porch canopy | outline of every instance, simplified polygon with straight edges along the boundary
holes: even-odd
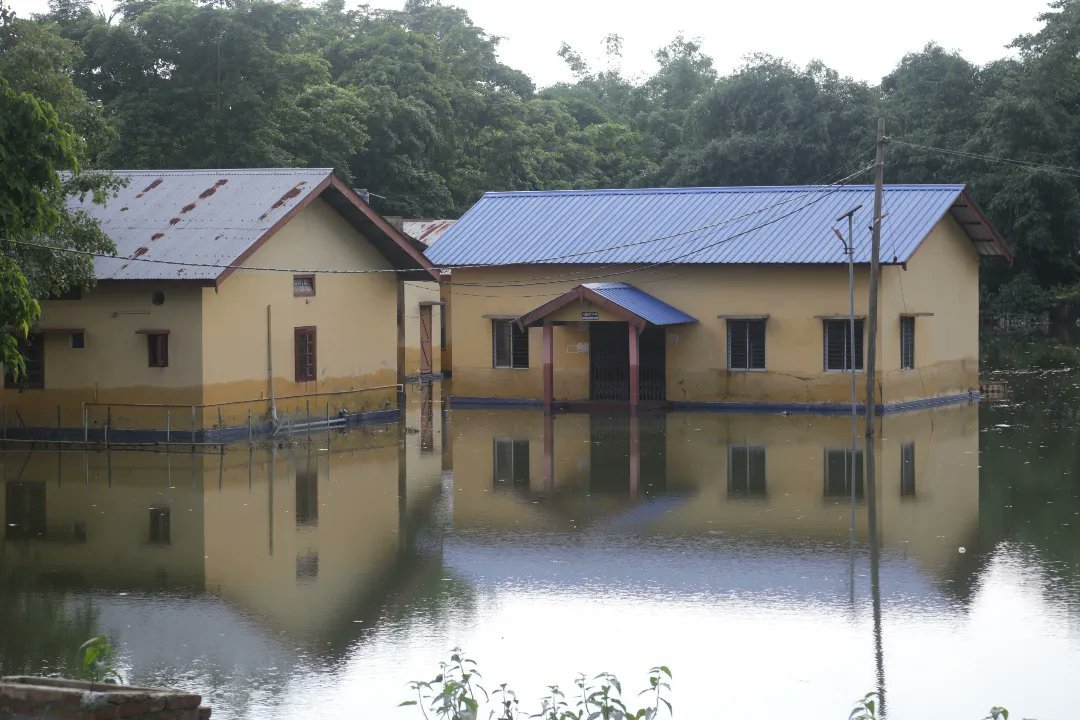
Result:
[[[549,407],[553,404],[553,326],[560,323],[613,320],[628,322],[629,364],[629,397],[631,407],[637,407],[640,397],[640,334],[648,325],[661,326],[688,324],[698,322],[695,318],[630,284],[619,282],[581,284],[518,318],[516,322],[522,328],[543,326],[543,368],[545,405]],[[577,318],[568,313],[575,302],[584,307],[596,308],[596,310],[583,310]]]

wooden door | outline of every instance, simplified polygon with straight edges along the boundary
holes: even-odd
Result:
[[[432,305],[421,305],[419,309],[420,311],[420,351],[421,357],[420,374],[430,374],[432,370]]]

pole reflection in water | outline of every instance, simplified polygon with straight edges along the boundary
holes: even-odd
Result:
[[[865,461],[867,517],[870,571],[870,583],[872,607],[875,672],[881,718],[887,718],[886,690],[883,645],[882,607],[880,571],[880,553],[878,519],[877,486],[875,455],[875,436],[868,436],[866,440]]]

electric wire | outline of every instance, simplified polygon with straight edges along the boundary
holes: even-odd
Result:
[[[1038,170],[1070,177],[1080,178],[1080,168],[1008,158],[1003,157],[920,144],[907,141],[892,137],[887,137],[887,142],[903,145],[917,149],[936,152],[965,158],[999,163],[1024,169]]]

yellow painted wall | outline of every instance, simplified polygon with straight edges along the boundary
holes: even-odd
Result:
[[[885,267],[882,274],[881,317],[884,342],[881,361],[883,396],[886,402],[899,402],[929,395],[959,394],[978,389],[979,273],[978,255],[952,216],[947,216],[933,230],[913,256],[906,271],[900,266]],[[899,318],[901,314],[932,312],[932,317],[915,317],[915,370],[900,370]]]
[[[630,283],[697,318],[696,324],[667,327],[667,397],[672,401],[843,403],[850,399],[850,377],[845,373],[824,371],[822,315],[848,315],[847,267],[839,266],[740,266],[724,265],[664,267],[626,273],[613,279]],[[922,245],[903,276],[909,304],[918,296],[921,310],[939,313],[933,318],[916,320],[919,361],[934,366],[934,372],[925,372],[915,394],[906,373],[887,373],[899,365],[899,288],[893,267],[884,267],[878,341],[879,382],[900,382],[897,391],[883,393],[887,401],[947,395],[966,390],[978,364],[978,259],[950,217],[945,219]],[[542,399],[542,329],[531,328],[529,369],[493,369],[491,315],[521,315],[613,268],[504,266],[455,270],[452,289],[454,322],[454,396]],[[576,322],[555,328],[554,388],[556,400],[578,400],[588,398],[588,329],[586,323]],[[766,335],[766,372],[727,371],[726,322],[720,315],[768,315]],[[868,267],[856,267],[856,315],[867,314]],[[563,309],[568,319],[580,319],[580,307]],[[858,393],[861,401],[865,395],[865,378],[859,372]],[[527,284],[516,287],[497,287],[501,283]],[[553,276],[572,278],[551,282]]]
[[[411,377],[420,374],[421,361],[420,340],[420,302],[440,302],[440,289],[438,283],[407,280],[405,284],[405,375]],[[432,373],[442,373],[441,360],[441,349],[440,318],[443,309],[438,305],[433,305],[431,309],[432,317]]]
[[[396,384],[397,278],[393,272],[360,275],[324,274],[315,277],[315,297],[293,297],[293,274],[237,270],[216,289],[204,288],[204,399],[209,403],[269,396],[267,357],[267,305],[271,306],[275,397],[386,386]],[[389,269],[389,262],[326,203],[316,199],[243,263],[250,267],[365,269]],[[311,401],[312,415],[325,416],[327,402],[332,416],[344,407],[353,412],[384,409],[395,404],[395,390],[318,397]],[[317,328],[317,381],[295,383],[294,327],[313,326]],[[280,400],[279,415],[306,416],[308,403],[302,400]],[[225,425],[238,425],[245,421],[248,405],[226,408]],[[255,403],[256,412],[267,412],[267,403]]]
[[[315,297],[293,297],[293,274],[237,270],[217,288],[177,282],[103,282],[76,301],[45,301],[40,328],[85,328],[85,349],[70,349],[68,334],[48,334],[45,341],[45,390],[0,390],[0,401],[9,427],[56,428],[57,404],[62,407],[62,427],[82,427],[82,402],[179,404],[171,409],[112,407],[113,429],[172,429],[183,432],[216,426],[219,421],[218,408],[199,409],[194,420],[188,406],[243,400],[252,402],[223,406],[220,419],[226,426],[245,425],[249,410],[256,421],[268,417],[270,388],[267,355],[267,305],[271,306],[274,380],[279,416],[320,417],[341,411],[366,412],[395,406],[395,389],[367,390],[397,383],[397,276],[391,272],[318,275]],[[246,260],[246,266],[287,268],[390,269],[387,260],[325,202],[315,200]],[[294,327],[317,327],[317,380],[295,383]],[[169,367],[149,368],[147,338],[135,331],[148,328],[169,330]],[[90,429],[102,428],[107,419],[106,407],[89,407]],[[284,396],[338,391],[356,391],[291,401]],[[154,291],[164,292],[166,302],[159,306],[150,302]]]
[[[200,328],[202,287],[186,283],[141,281],[135,282],[103,282],[76,301],[43,301],[39,328],[85,328],[85,349],[70,349],[69,335],[47,333],[45,343],[45,390],[0,390],[0,406],[6,406],[8,427],[18,427],[16,411],[28,427],[56,427],[56,405],[61,405],[63,427],[82,427],[81,402],[177,403],[186,404],[202,402],[200,385],[204,359]],[[169,368],[149,367],[147,337],[136,333],[137,329],[169,329]],[[124,428],[154,423],[164,425],[162,411],[116,407],[112,414],[113,427]],[[90,427],[101,427],[107,418],[104,407],[89,407]],[[154,291],[164,292],[165,302],[156,306],[151,301]]]

